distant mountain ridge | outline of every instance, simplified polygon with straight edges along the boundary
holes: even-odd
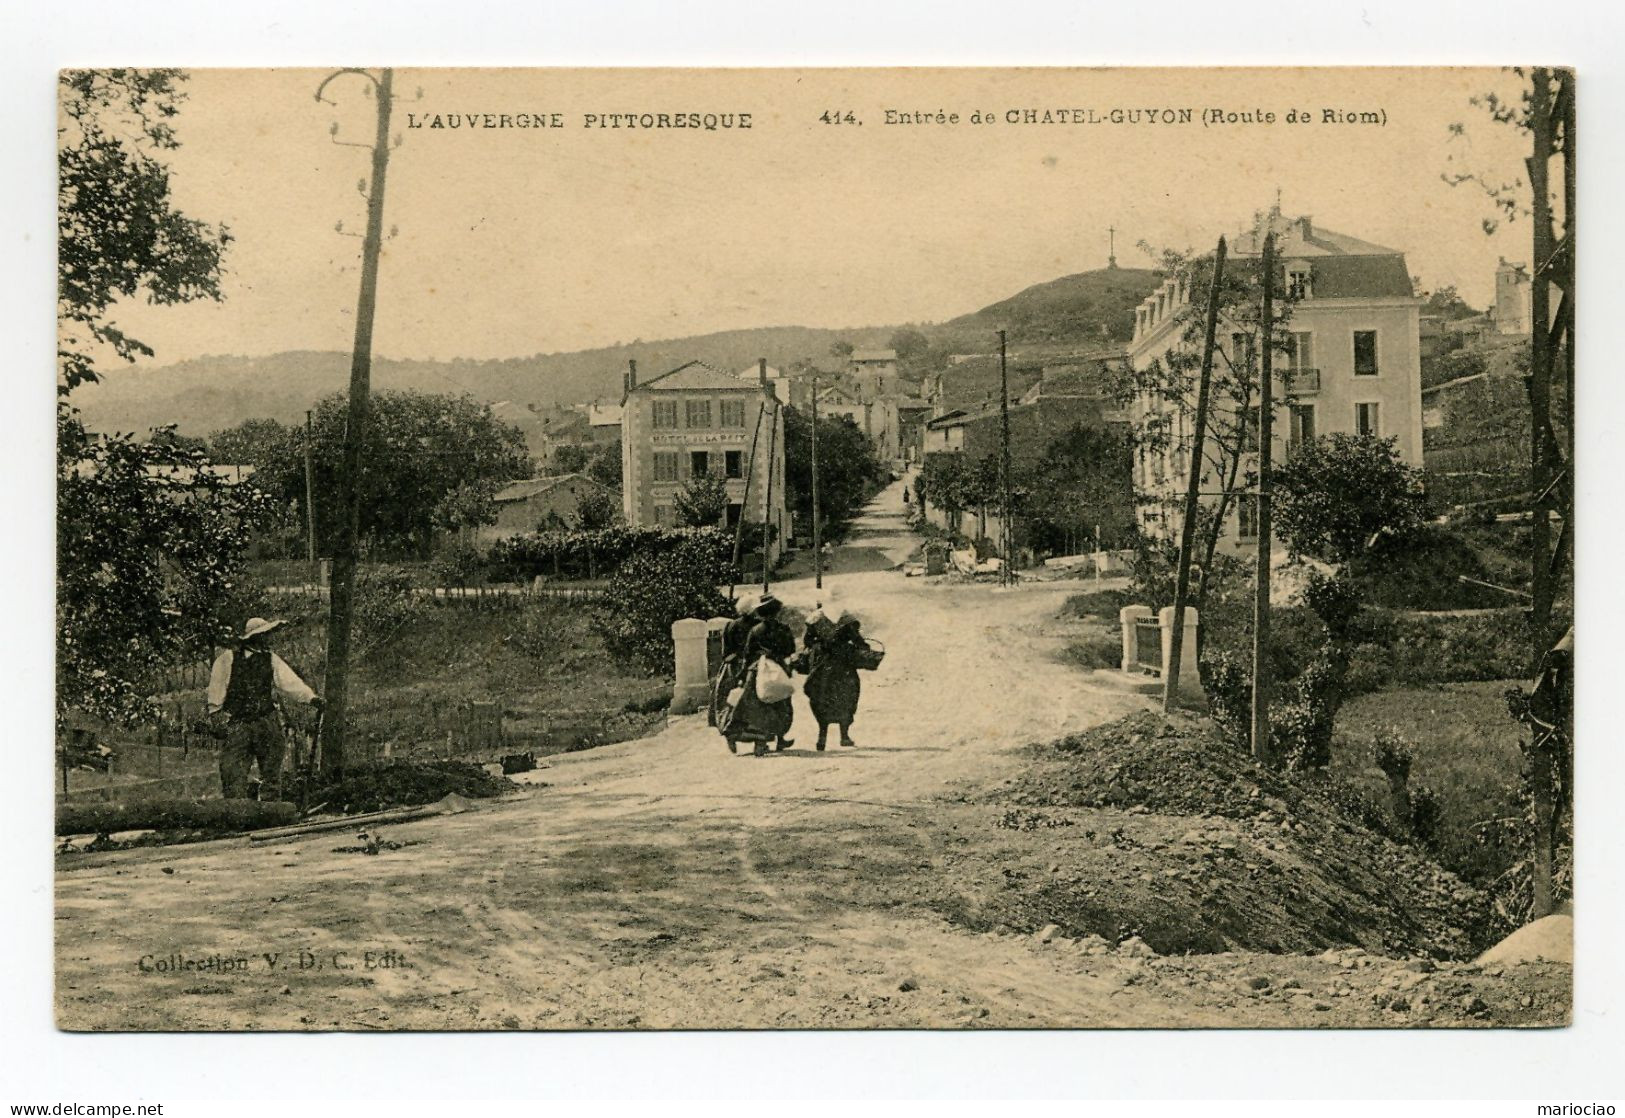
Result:
[[[543,407],[619,397],[628,360],[637,360],[642,377],[652,377],[695,358],[728,371],[743,370],[764,356],[781,368],[805,361],[829,366],[831,344],[842,340],[858,348],[884,347],[901,325],[843,329],[780,326],[745,329],[569,352],[490,360],[457,359],[441,361],[374,358],[372,383],[375,389],[465,393],[489,402],[504,400]],[[103,382],[78,389],[72,397],[91,430],[141,433],[172,422],[185,434],[206,435],[256,417],[296,423],[321,398],[346,388],[350,355],[341,352],[288,351],[259,357],[209,356],[163,366],[108,367]],[[1134,306],[1157,286],[1158,273],[1136,269],[1101,269],[1034,285],[1003,301],[944,323],[913,326],[928,338],[934,352],[989,352],[994,329],[1008,329],[1011,347],[1038,350],[1097,346],[1129,337]]]

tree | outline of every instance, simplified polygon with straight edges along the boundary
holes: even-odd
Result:
[[[726,511],[729,501],[723,479],[707,475],[695,475],[674,495],[674,511],[679,527],[696,528],[719,526]]]
[[[1196,555],[1199,572],[1193,606],[1205,610],[1218,543],[1236,506],[1258,483],[1248,464],[1257,448],[1260,355],[1265,344],[1272,346],[1274,375],[1290,388],[1291,314],[1294,300],[1277,275],[1274,288],[1275,320],[1267,327],[1262,321],[1262,272],[1260,260],[1233,257],[1226,262],[1219,293],[1218,344],[1215,349],[1203,454],[1202,493],[1214,495],[1204,502],[1210,510],[1198,523]],[[1168,352],[1142,369],[1117,368],[1112,387],[1118,403],[1134,416],[1131,435],[1135,450],[1155,462],[1170,453],[1181,504],[1188,477],[1188,461],[1205,330],[1203,307],[1188,304],[1178,307],[1180,339]],[[1210,291],[1214,261],[1213,253],[1196,257],[1164,252],[1164,269],[1187,276],[1189,291]],[[1291,396],[1276,391],[1274,424],[1278,430]],[[1143,504],[1161,499],[1160,492],[1135,494]]]
[[[820,417],[818,424],[819,509],[823,520],[823,539],[838,541],[846,526],[867,503],[889,475],[879,460],[872,440],[848,416]],[[785,407],[785,492],[793,515],[809,524],[812,514],[812,429],[810,417],[795,407]]]
[[[1331,562],[1346,562],[1363,553],[1372,539],[1380,533],[1402,537],[1416,531],[1423,522],[1426,506],[1422,491],[1422,471],[1406,465],[1397,450],[1397,440],[1337,433],[1317,439],[1300,448],[1290,460],[1274,468],[1274,526],[1293,553]]]
[[[1426,294],[1424,304],[1424,312],[1439,316],[1448,321],[1474,317],[1480,313],[1465,302],[1454,285],[1444,285]],[[1413,285],[1419,293],[1423,289],[1417,277],[1413,277]]]
[[[1074,553],[1100,529],[1105,545],[1119,546],[1133,534],[1134,505],[1131,481],[1131,448],[1125,432],[1078,424],[1052,441],[1038,461],[1029,468],[1018,471],[1017,486],[1027,494],[1022,508],[1036,545]]]
[[[173,69],[64,70],[59,77],[58,167],[59,171],[59,392],[65,395],[81,383],[97,380],[96,353],[106,351],[125,361],[154,354],[149,345],[123,332],[107,315],[117,300],[142,297],[161,306],[220,296],[220,263],[231,236],[226,229],[187,217],[172,205],[170,172],[159,156],[180,147],[173,125],[183,99],[184,71]]]
[[[895,351],[899,361],[906,361],[926,353],[930,347],[929,339],[918,329],[906,327],[893,332],[888,342],[888,347]]]
[[[480,526],[494,523],[498,515],[494,499],[498,485],[487,476],[459,483],[440,498],[431,514],[431,521],[435,528],[462,538]]]
[[[272,512],[270,500],[252,484],[235,484],[209,470],[203,453],[159,442],[88,435],[66,410],[59,413],[60,468],[57,480],[57,710],[59,722],[71,710],[86,711],[116,722],[135,723],[153,716],[156,671],[185,658],[201,660],[243,619],[236,597],[241,559],[251,533]]]
[[[466,395],[383,392],[372,394],[365,444],[362,448],[360,537],[375,551],[428,556],[435,529],[446,530],[452,517],[459,526],[480,522],[465,519],[502,483],[530,475],[531,463],[522,432],[495,419],[487,406]],[[305,506],[304,431],[267,420],[252,420],[212,437],[216,454],[241,453],[257,468],[256,481],[279,499]],[[340,393],[324,398],[313,411],[311,450],[315,478],[317,539],[334,540],[341,509],[321,495],[330,494],[339,468],[347,413],[347,395]],[[463,500],[453,497],[461,488]]]
[[[829,349],[830,355],[840,361],[845,362],[851,355],[855,347],[848,341],[844,339],[837,339],[830,344]]]
[[[127,723],[153,715],[154,670],[182,656],[206,656],[212,643],[241,620],[237,596],[239,568],[250,533],[269,505],[254,485],[232,485],[208,470],[206,457],[166,428],[146,442],[89,433],[67,399],[77,386],[99,379],[98,357],[127,361],[154,354],[150,346],[124,333],[108,315],[118,300],[141,297],[161,306],[220,296],[220,263],[230,236],[224,230],[190,218],[173,208],[164,153],[179,147],[173,125],[182,101],[180,70],[65,71],[59,78],[59,284],[57,538],[57,710],[59,726],[69,711],[80,710]]]
[[[576,511],[577,527],[586,530],[591,530],[609,527],[619,518],[621,510],[620,505],[612,494],[604,490],[594,488],[585,493],[578,502]]]

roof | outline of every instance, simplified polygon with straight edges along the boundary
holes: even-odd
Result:
[[[758,381],[761,375],[761,368],[759,363],[754,363],[744,369],[740,370],[737,374],[738,380]],[[783,377],[784,373],[776,367],[769,365],[766,369],[766,376],[770,379],[778,379]]]
[[[959,421],[966,417],[965,409],[956,409],[928,420],[927,426],[931,428],[938,428],[958,425]]]
[[[503,503],[524,500],[547,492],[569,481],[575,480],[599,489],[606,489],[603,485],[591,478],[578,473],[547,477],[526,479],[510,483],[492,496],[494,501]]]
[[[1233,256],[1261,256],[1266,233],[1275,232],[1277,254],[1281,259],[1332,256],[1402,256],[1400,251],[1317,226],[1309,216],[1288,217],[1275,210],[1269,215],[1261,217],[1253,228],[1235,235],[1228,245]]]
[[[857,362],[872,362],[897,361],[897,352],[893,349],[865,349],[863,350],[854,350],[850,356],[850,360]]]
[[[1286,263],[1301,259],[1310,262],[1312,291],[1315,298],[1359,298],[1412,297],[1414,293],[1403,252],[1314,225],[1311,216],[1287,217],[1276,210],[1260,218],[1253,228],[1236,235],[1229,245],[1232,256],[1255,257],[1261,254],[1266,233],[1275,232],[1277,258]]]
[[[587,418],[590,426],[619,426],[622,422],[624,407],[619,404],[613,404],[594,403],[588,405]]]
[[[746,390],[755,386],[743,383],[739,377],[721,371],[697,359],[680,366],[635,387],[634,392],[652,389],[660,391],[673,390]]]

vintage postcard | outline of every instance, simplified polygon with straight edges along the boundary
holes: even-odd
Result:
[[[1438,1028],[1566,1025],[1572,1000],[1572,462],[1576,75],[1567,69],[99,69],[60,73],[55,1018],[64,1031],[1189,1028]]]

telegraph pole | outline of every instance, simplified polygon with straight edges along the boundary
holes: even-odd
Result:
[[[1272,231],[1265,239],[1262,261],[1263,282],[1260,359],[1257,507],[1257,554],[1253,649],[1252,749],[1255,761],[1262,763],[1269,761],[1269,739],[1270,735],[1268,642],[1270,613],[1271,533],[1270,511],[1271,485],[1273,305],[1272,295],[1275,241]],[[1176,630],[1184,619],[1177,618]]]
[[[318,584],[314,500],[313,439],[313,424],[312,411],[307,410],[306,419],[304,451],[304,467],[306,496],[307,550],[308,576],[313,584]]]
[[[771,566],[769,555],[769,530],[775,523],[772,518],[773,512],[773,494],[776,469],[776,439],[780,416],[777,398],[775,394],[772,398],[775,404],[770,430],[770,439],[768,451],[766,502],[764,509],[764,528],[761,552],[762,560],[762,590],[764,595],[769,594]]]
[[[372,147],[367,214],[348,395],[348,410],[338,481],[340,514],[333,546],[333,564],[328,639],[328,654],[324,690],[327,705],[322,724],[322,768],[327,773],[341,773],[344,767],[349,658],[359,531],[361,452],[368,420],[372,347],[389,144],[393,70],[385,67],[378,78],[364,70],[348,69],[335,72],[323,82],[316,95],[319,102],[328,83],[342,74],[359,74],[372,83],[376,108],[376,133]]]
[[[1199,511],[1199,496],[1202,473],[1204,436],[1208,410],[1220,292],[1227,249],[1226,240],[1221,236],[1217,245],[1206,313],[1204,344],[1194,421],[1195,425],[1177,571],[1174,604],[1174,619],[1168,659],[1164,672],[1163,710],[1171,711],[1177,706],[1192,552],[1195,544],[1195,529]]]
[[[812,505],[812,528],[813,548],[815,555],[815,589],[822,589],[823,558],[821,548],[822,542],[820,516],[819,466],[818,449],[818,380],[816,374],[812,379],[811,423]]]
[[[1006,330],[998,330],[999,341],[1001,388],[1001,423],[1004,559],[1001,565],[1002,584],[1007,587],[1013,582],[1012,568],[1015,538],[1012,489]]]

